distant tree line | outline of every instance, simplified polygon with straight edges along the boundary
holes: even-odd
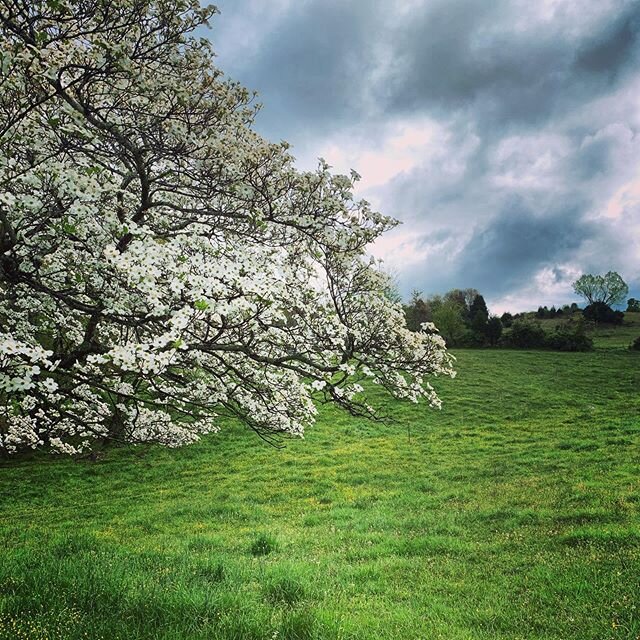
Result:
[[[450,347],[500,347],[546,349],[566,351],[585,351],[593,348],[593,342],[586,332],[588,324],[622,324],[625,313],[612,309],[611,304],[620,304],[628,293],[628,287],[617,273],[609,272],[603,276],[583,275],[574,284],[574,291],[586,299],[587,304],[582,310],[576,302],[558,307],[539,306],[536,312],[510,314],[506,312],[499,316],[490,314],[483,296],[475,288],[453,289],[442,295],[431,295],[425,298],[420,291],[414,291],[408,304],[403,305],[408,327],[414,331],[420,330],[424,323],[433,323]],[[640,301],[631,297],[627,303],[627,312],[640,312]],[[557,319],[561,321],[554,326],[545,329],[539,320]],[[640,337],[636,342],[632,348],[640,350]]]
[[[586,351],[593,348],[593,342],[586,332],[587,323],[620,325],[624,319],[624,313],[613,309],[610,305],[622,303],[630,290],[616,271],[610,271],[603,276],[585,274],[573,283],[573,290],[585,299],[586,305],[583,310],[574,302],[557,307],[540,306],[535,312],[513,314],[506,312],[499,317],[490,313],[484,298],[477,289],[453,289],[442,295],[432,295],[425,298],[420,291],[414,291],[408,304],[403,305],[408,327],[417,332],[424,323],[433,323],[450,347],[507,347],[533,349],[554,349],[562,351]],[[640,300],[629,298],[627,302],[627,312],[640,312]],[[562,321],[545,329],[539,321],[557,319]]]
[[[432,295],[424,299],[420,291],[413,291],[410,302],[404,308],[408,327],[415,332],[425,323],[434,323],[449,346],[484,346],[497,344],[502,333],[503,325],[498,317],[490,315],[484,297],[475,289],[454,289],[442,295]]]
[[[579,311],[579,306],[574,301],[571,305],[567,304],[557,308],[553,305],[551,308],[540,306],[535,314],[537,319],[551,319],[559,317],[567,317]]]
[[[454,289],[442,295],[432,295],[426,298],[418,291],[413,292],[410,302],[404,306],[408,327],[416,332],[426,323],[434,323],[449,347],[482,347],[543,348],[570,351],[588,350],[592,348],[592,340],[586,335],[584,322],[580,316],[579,320],[572,319],[572,314],[579,311],[577,305],[569,306],[554,311],[552,317],[547,307],[541,308],[545,315],[522,313],[513,314],[506,312],[499,316],[490,314],[483,296],[475,289]],[[568,322],[559,325],[551,332],[545,330],[535,318],[557,317],[559,312],[567,317]]]

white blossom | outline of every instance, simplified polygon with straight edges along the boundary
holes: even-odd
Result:
[[[366,257],[366,246],[396,223],[352,196],[357,174],[334,176],[324,160],[313,172],[297,172],[286,143],[270,144],[250,129],[255,110],[250,92],[220,75],[208,44],[191,35],[215,11],[194,1],[119,0],[117,12],[99,0],[79,3],[39,0],[14,4],[0,1],[0,448],[9,452],[45,446],[58,453],[79,453],[101,438],[179,446],[217,430],[223,417],[236,416],[264,435],[285,434],[300,436],[315,421],[317,401],[332,400],[355,414],[374,415],[361,381],[381,385],[396,397],[441,406],[427,376],[453,375],[452,360],[432,325],[417,333],[408,332],[401,307],[384,297],[385,278]]]

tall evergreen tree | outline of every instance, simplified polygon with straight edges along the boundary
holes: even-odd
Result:
[[[477,339],[483,342],[486,337],[486,332],[489,315],[486,303],[482,295],[477,294],[474,298],[470,308],[470,323],[472,331]]]

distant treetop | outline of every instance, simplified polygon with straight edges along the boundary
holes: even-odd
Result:
[[[628,293],[628,286],[617,272],[610,271],[603,276],[599,275],[585,274],[573,283],[573,288],[576,293],[586,299],[589,304],[598,303],[603,303],[609,306],[623,302]]]

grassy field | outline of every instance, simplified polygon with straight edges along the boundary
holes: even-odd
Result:
[[[640,336],[640,313],[626,313],[624,320],[623,325],[619,327],[604,326],[596,327],[592,332],[595,347],[599,349],[626,349],[632,343],[634,339]]]
[[[596,349],[616,350],[625,349],[640,335],[640,313],[634,312],[629,313],[625,313],[623,324],[621,326],[603,325],[592,327],[588,332],[590,336],[594,339],[594,345]],[[548,331],[552,331],[557,326],[567,321],[566,318],[558,318],[538,321]],[[533,313],[531,319],[535,319]]]
[[[385,425],[361,422],[328,407],[304,441],[291,441],[284,450],[275,450],[234,424],[198,445],[175,451],[156,448],[112,450],[97,462],[53,458],[13,461],[0,465],[0,639],[22,640],[249,639],[517,639],[636,640],[640,633],[640,354],[624,350],[632,338],[599,336],[593,353],[457,351],[459,376],[438,384],[445,404],[441,412],[399,403],[388,406],[395,422]]]

